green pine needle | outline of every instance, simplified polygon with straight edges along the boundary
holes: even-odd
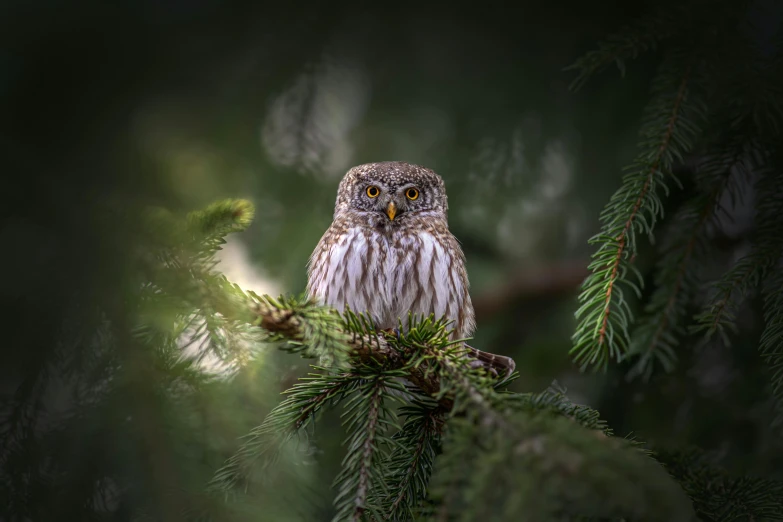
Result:
[[[210,490],[227,493],[238,486],[247,483],[247,479],[251,472],[262,470],[275,462],[283,445],[290,440],[301,430],[310,424],[314,418],[324,407],[333,405],[343,400],[348,393],[363,385],[363,378],[357,373],[332,373],[325,369],[321,369],[321,373],[311,374],[285,392],[287,396],[283,402],[271,411],[262,424],[250,432],[238,450],[215,474],[210,484]]]
[[[759,195],[756,207],[756,226],[751,239],[751,251],[737,262],[722,278],[713,285],[713,295],[702,312],[695,317],[696,323],[692,329],[695,332],[701,332],[707,340],[716,333],[720,334],[726,344],[730,343],[729,333],[735,329],[736,315],[746,296],[761,284],[762,280],[772,271],[780,271],[778,264],[783,254],[783,235],[779,234],[783,226],[783,180],[776,170],[757,164],[756,171],[760,174],[755,188]]]
[[[783,270],[778,269],[765,280],[762,293],[764,300],[764,314],[765,326],[760,341],[760,352],[770,370],[771,378],[771,390],[776,412],[773,425],[780,427],[783,423]]]
[[[676,451],[657,451],[655,458],[664,464],[667,470],[682,486],[687,495],[691,498],[696,512],[700,520],[721,521],[744,520],[783,520],[783,482],[751,477],[733,478],[726,471],[713,464],[705,453],[700,450],[693,448]]]
[[[641,131],[640,153],[623,178],[623,184],[613,196],[601,215],[602,231],[589,241],[599,247],[588,266],[592,271],[583,284],[579,300],[582,304],[576,313],[578,324],[573,340],[572,355],[581,368],[605,369],[610,359],[621,360],[628,351],[630,339],[629,328],[634,319],[628,290],[640,295],[642,278],[631,262],[637,252],[638,234],[651,235],[656,223],[663,215],[660,193],[668,191],[669,183],[678,183],[670,174],[673,163],[681,160],[692,148],[705,114],[705,109],[693,93],[693,65],[689,60],[672,53],[662,67],[653,85],[653,98],[647,108],[645,122]],[[633,282],[632,277],[638,279],[638,284]]]
[[[384,504],[385,519],[400,522],[413,519],[419,506],[427,496],[429,479],[433,470],[435,457],[439,450],[444,413],[441,408],[430,400],[420,399],[400,408],[398,414],[406,417],[403,427],[394,437],[394,447],[385,465],[388,471],[388,480],[389,492],[383,500]]]
[[[281,349],[287,352],[297,354],[305,358],[316,358],[320,366],[334,368],[349,368],[349,350],[347,344],[352,323],[357,317],[349,312],[343,317],[331,308],[322,306],[311,300],[281,296],[276,299],[266,295],[260,296],[254,293],[250,293],[253,300],[253,306],[258,310],[273,310],[276,317],[285,317],[295,331],[280,333],[272,332],[270,340],[283,342]],[[370,328],[363,333],[373,333],[374,329]],[[355,332],[361,327],[353,326]],[[264,328],[263,323],[255,322]]]
[[[392,398],[388,392],[389,387],[399,388],[399,384],[384,374],[376,374],[359,382],[354,395],[345,405],[344,424],[348,431],[348,437],[345,442],[346,454],[342,462],[342,470],[335,480],[337,492],[334,502],[337,511],[332,521],[337,522],[350,521],[359,522],[369,517],[380,521],[384,516],[382,506],[378,500],[388,495],[387,472],[385,451],[391,443],[388,433],[396,429],[396,416],[387,403],[388,399]]]
[[[688,201],[672,219],[669,233],[663,246],[664,255],[659,260],[655,283],[656,288],[637,327],[633,330],[628,358],[636,361],[628,376],[642,376],[647,380],[651,375],[657,362],[666,372],[673,371],[678,357],[675,350],[686,331],[688,306],[703,283],[700,273],[700,267],[707,262],[710,255],[709,231],[721,214],[720,200],[726,194],[735,194],[741,191],[748,174],[745,163],[747,150],[745,140],[741,139],[718,148],[715,153],[702,160],[696,170],[697,195]]]
[[[590,78],[612,64],[616,65],[623,77],[626,71],[626,62],[636,58],[641,54],[648,51],[655,50],[659,43],[671,36],[672,30],[673,14],[669,9],[659,14],[641,18],[633,24],[608,37],[605,41],[599,43],[596,50],[591,51],[563,70],[570,71],[577,71],[577,75],[570,85],[571,91],[579,91]]]
[[[472,423],[469,419],[455,419],[448,424],[441,456],[436,459],[431,491],[433,503],[425,508],[422,520],[477,521],[492,513],[492,520],[502,521],[531,520],[563,520],[578,516],[612,519],[686,521],[692,520],[692,510],[689,500],[658,464],[625,440],[606,436],[599,430],[589,430],[565,417],[545,412],[527,411],[509,415],[505,426]]]

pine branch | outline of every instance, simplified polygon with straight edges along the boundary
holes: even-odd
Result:
[[[387,465],[389,476],[389,489],[391,493],[385,500],[386,519],[396,521],[413,520],[418,505],[427,497],[427,486],[433,469],[435,456],[438,450],[440,438],[443,428],[443,410],[438,405],[426,400],[417,400],[410,405],[400,408],[399,414],[407,417],[402,429],[394,436],[395,448],[391,454]]]
[[[357,388],[356,395],[347,403],[344,424],[348,427],[349,437],[345,442],[347,452],[342,464],[342,469],[335,481],[338,491],[334,501],[337,511],[333,519],[334,522],[350,521],[359,522],[368,514],[372,519],[380,520],[384,517],[382,507],[378,500],[388,495],[388,487],[386,483],[387,472],[381,446],[388,446],[390,442],[384,432],[396,425],[395,416],[384,402],[389,396],[387,388],[401,386],[386,375],[375,375],[362,382]]]
[[[612,431],[604,420],[600,418],[600,413],[587,406],[574,403],[567,397],[565,389],[555,382],[548,389],[538,393],[520,394],[519,399],[520,403],[518,407],[526,411],[536,412],[549,411],[573,420],[581,426],[591,430],[596,430],[608,436],[612,436]]]
[[[262,470],[274,463],[282,446],[313,421],[316,414],[328,405],[333,405],[339,402],[350,392],[360,386],[363,378],[360,374],[350,372],[332,373],[322,368],[322,373],[312,374],[286,392],[288,396],[283,402],[271,411],[262,424],[249,433],[246,440],[232,457],[218,470],[210,483],[210,490],[227,493],[242,483],[246,484],[249,473],[255,470]]]
[[[337,313],[311,302],[297,305],[293,308],[287,308],[285,304],[293,301],[276,301],[266,296],[254,296],[253,311],[256,316],[254,323],[282,339],[293,340],[294,346],[303,348],[295,351],[305,356],[317,357],[321,356],[305,342],[307,330],[314,325],[307,326],[305,316],[300,315],[301,310],[319,310],[323,321],[319,324],[330,331],[316,338],[339,338],[340,342],[344,343],[343,348],[336,348],[352,358],[352,364],[371,365],[379,365],[390,371],[404,369],[409,380],[429,396],[437,396],[441,406],[448,411],[452,408],[452,400],[440,393],[440,384],[438,376],[427,372],[417,361],[409,361],[397,346],[397,340],[393,334],[381,333],[375,331],[373,326],[363,317],[347,312],[342,319]],[[428,319],[413,327],[406,335],[420,343],[431,342],[435,339],[445,340],[448,333],[443,322],[435,323]]]
[[[783,424],[783,268],[779,263],[776,270],[765,280],[762,292],[764,300],[764,316],[765,326],[760,339],[760,352],[770,370],[771,376],[771,388],[776,414],[772,424],[779,427]]]
[[[268,296],[260,296],[253,294],[252,309],[257,318],[254,323],[275,335],[271,340],[284,340],[288,344],[283,348],[290,353],[297,353],[306,358],[318,358],[320,366],[331,367],[349,367],[349,347],[357,348],[362,344],[351,340],[344,330],[344,319],[334,310],[319,306],[313,301],[299,301],[282,296],[276,300]],[[376,336],[379,343],[381,339]]]
[[[255,461],[262,458],[261,469],[273,461],[280,447],[298,432],[327,403],[334,403],[351,393],[353,397],[346,415],[351,434],[348,441],[349,453],[342,473],[337,479],[341,492],[336,502],[340,516],[358,519],[366,509],[376,517],[388,499],[380,470],[403,457],[398,454],[392,459],[381,459],[378,447],[396,444],[380,432],[393,424],[387,407],[377,401],[391,390],[408,393],[397,380],[404,376],[436,402],[431,415],[441,415],[464,408],[460,399],[467,397],[478,411],[489,407],[493,387],[503,387],[512,376],[499,381],[490,377],[483,369],[474,367],[467,348],[450,340],[446,323],[432,319],[412,320],[410,329],[398,337],[392,334],[380,334],[362,317],[349,312],[342,317],[331,309],[308,302],[285,299],[274,300],[266,296],[253,296],[254,323],[273,334],[275,339],[287,339],[294,348],[290,351],[311,357],[319,357],[319,344],[324,347],[323,338],[341,344],[350,361],[351,370],[343,373],[314,375],[306,382],[295,386],[290,395],[264,422],[249,435],[249,439],[216,475],[212,482],[212,489],[227,492],[245,480]],[[409,500],[399,499],[396,506],[412,506],[418,498],[412,488]],[[428,458],[421,455],[415,459],[425,465]],[[420,484],[422,472],[418,472],[416,481]]]
[[[518,411],[508,417],[507,427],[472,422],[466,418],[451,419],[448,424],[442,453],[436,460],[436,469],[430,489],[435,505],[426,510],[423,520],[477,520],[489,512],[499,521],[534,520],[559,520],[582,516],[606,519],[691,520],[690,503],[678,486],[653,460],[624,440],[605,436],[601,430],[590,430],[548,409],[538,411]]]
[[[655,458],[664,464],[667,470],[681,485],[692,501],[696,512],[701,520],[714,521],[749,520],[783,520],[783,482],[751,477],[736,478],[729,476],[727,472],[711,463],[702,451],[694,449],[676,451],[662,451],[656,452]]]
[[[746,140],[741,137],[728,146],[717,147],[717,152],[699,163],[696,176],[698,195],[687,202],[672,222],[670,236],[664,248],[665,253],[659,262],[656,278],[656,289],[645,310],[645,314],[631,339],[629,357],[636,357],[636,363],[629,373],[629,377],[643,375],[646,379],[651,375],[656,360],[666,372],[672,370],[677,358],[674,351],[686,329],[683,324],[686,318],[686,307],[700,285],[699,263],[707,260],[709,248],[709,230],[726,210],[720,207],[720,199],[725,194],[735,195],[742,192],[742,184],[749,176],[746,166]]]
[[[691,520],[690,504],[678,487],[634,442],[611,437],[611,432],[594,410],[570,402],[559,388],[553,388],[538,394],[513,395],[506,398],[507,411],[504,424],[493,423],[481,416],[468,416],[449,419],[442,454],[435,460],[436,469],[430,488],[430,503],[419,510],[421,521],[477,520],[491,512],[498,521],[532,520],[569,519],[582,516],[604,519]],[[512,488],[515,495],[506,494]]]
[[[756,39],[744,34],[732,47],[739,55],[735,62],[742,72],[727,80],[726,94],[722,104],[726,106],[725,122],[716,126],[724,134],[729,132],[730,148],[744,147],[745,153],[742,163],[749,177],[756,177],[755,186],[758,204],[756,210],[754,231],[751,236],[751,252],[734,265],[719,281],[712,285],[713,296],[695,318],[694,332],[702,332],[707,341],[717,332],[726,344],[730,343],[729,332],[735,330],[736,315],[748,294],[759,285],[764,276],[779,256],[780,247],[779,232],[781,225],[779,195],[783,192],[771,163],[779,146],[783,129],[783,87],[783,60],[780,52],[768,58]],[[714,66],[719,73],[724,69],[723,64]]]
[[[186,218],[186,225],[193,241],[199,244],[199,253],[203,256],[209,258],[216,253],[225,242],[225,236],[245,230],[252,223],[255,212],[254,206],[248,200],[234,199],[225,199],[211,204],[202,210],[189,213]]]
[[[716,333],[720,334],[727,345],[731,343],[727,330],[735,331],[736,313],[749,292],[759,284],[764,270],[768,263],[759,259],[754,255],[742,257],[719,281],[714,284],[715,290],[713,299],[706,307],[705,311],[695,316],[696,324],[692,330],[697,331],[704,331],[704,337],[707,341]]]
[[[783,223],[783,180],[763,156],[763,152],[757,152],[754,156],[762,155],[760,160],[753,161],[758,178],[756,185],[757,200],[754,231],[751,235],[751,251],[734,265],[714,286],[714,294],[701,313],[695,317],[696,323],[693,328],[693,332],[703,332],[706,341],[716,333],[721,334],[725,343],[731,343],[727,331],[735,329],[736,314],[746,295],[754,288],[758,287],[770,271],[774,269],[783,254],[783,237],[780,233]]]
[[[260,332],[249,324],[252,316],[246,304],[251,297],[215,270],[215,254],[225,242],[225,235],[245,230],[252,220],[254,209],[249,201],[228,199],[215,202],[200,211],[192,212],[182,218],[175,216],[164,209],[154,208],[146,210],[142,217],[142,231],[150,247],[140,253],[141,288],[139,294],[140,307],[136,324],[150,331],[159,331],[176,338],[183,352],[189,350],[188,355],[198,362],[208,355],[214,355],[230,370],[234,363],[241,363],[247,360],[247,346],[256,343]]]
[[[499,398],[491,384],[491,380],[485,372],[481,372],[471,366],[466,356],[467,350],[458,345],[436,348],[426,347],[425,356],[436,361],[435,365],[439,370],[440,389],[436,398],[440,399],[448,395],[453,396],[454,403],[452,411],[456,412],[463,411],[469,403],[476,411],[494,415]]]
[[[673,55],[664,64],[653,86],[654,97],[646,111],[647,117],[641,132],[640,155],[628,169],[622,186],[611,199],[601,216],[603,222],[602,231],[590,240],[590,244],[598,244],[598,248],[589,267],[594,272],[584,281],[579,299],[583,304],[576,313],[579,322],[571,352],[583,369],[590,365],[604,369],[611,358],[621,359],[627,351],[629,342],[628,327],[634,318],[621,286],[629,287],[640,294],[639,286],[626,279],[629,271],[638,277],[641,286],[641,277],[629,261],[637,251],[637,234],[651,234],[657,220],[662,214],[662,203],[658,194],[659,190],[667,191],[666,176],[676,161],[680,161],[693,148],[692,141],[699,132],[696,121],[701,119],[704,111],[698,100],[689,96],[693,63],[689,62],[683,67],[679,58]]]
[[[616,64],[622,76],[625,76],[625,65],[627,61],[635,59],[641,54],[648,51],[655,50],[659,43],[671,37],[678,17],[682,13],[668,5],[655,14],[647,14],[610,36],[604,41],[599,43],[597,49],[587,53],[565,69],[567,71],[577,71],[577,75],[570,85],[570,89],[574,91],[580,90],[590,78],[612,64]]]

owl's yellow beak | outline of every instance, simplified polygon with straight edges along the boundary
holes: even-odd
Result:
[[[397,212],[396,206],[394,202],[389,202],[388,207],[387,205],[386,213],[390,220],[394,220],[395,217]]]

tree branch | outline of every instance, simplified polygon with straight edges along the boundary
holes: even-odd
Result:
[[[406,366],[406,361],[400,352],[390,345],[383,335],[358,335],[354,333],[348,333],[346,343],[350,350],[352,357],[364,364],[380,364],[390,369],[401,369]],[[270,332],[278,334],[293,341],[303,341],[302,321],[293,310],[279,309],[264,301],[256,301],[253,306],[253,311],[257,316],[256,324]],[[426,372],[424,368],[416,367],[410,367],[408,371],[407,379],[428,395],[435,397],[440,390],[440,382],[436,372]],[[449,411],[453,408],[453,399],[445,397],[440,399],[439,403],[444,410]]]
[[[513,303],[520,301],[529,301],[558,296],[565,296],[577,292],[580,285],[589,274],[586,260],[580,259],[553,265],[527,267],[509,275],[505,282],[478,295],[473,301],[474,310],[478,320],[489,318],[506,309]]]

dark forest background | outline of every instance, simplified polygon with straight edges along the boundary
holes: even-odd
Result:
[[[465,249],[479,325],[473,346],[514,357],[521,376],[511,387],[518,391],[539,391],[556,381],[567,388],[570,398],[599,410],[616,434],[632,436],[660,447],[698,447],[731,473],[783,479],[783,442],[771,426],[770,373],[757,351],[762,322],[759,298],[749,300],[738,315],[739,330],[728,346],[719,337],[706,345],[685,339],[672,372],[656,371],[648,380],[627,378],[628,366],[612,363],[605,373],[581,373],[570,357],[577,295],[593,249],[586,241],[599,229],[599,213],[621,182],[622,168],[636,155],[637,132],[657,61],[651,54],[628,63],[623,77],[611,66],[576,93],[567,88],[575,74],[563,70],[607,35],[654,4],[641,2],[524,2],[517,5],[379,6],[347,1],[305,5],[197,0],[140,1],[130,2],[4,2],[0,10],[0,195],[0,300],[3,311],[3,353],[0,371],[7,427],[24,416],[26,442],[1,456],[3,481],[24,478],[24,495],[0,491],[0,506],[27,513],[27,520],[86,520],[95,511],[105,520],[175,520],[245,435],[279,400],[279,394],[308,370],[305,362],[269,349],[244,357],[230,378],[205,381],[185,402],[170,401],[158,385],[182,369],[149,365],[133,346],[114,340],[114,355],[97,357],[101,324],[127,320],[135,290],[131,255],[139,245],[132,211],[149,205],[185,213],[222,198],[246,198],[256,205],[255,221],[246,231],[231,238],[218,268],[242,287],[262,293],[302,293],[307,258],[330,221],[337,185],[347,168],[364,162],[402,160],[431,167],[445,179],[450,201],[450,227]],[[288,469],[272,489],[257,492],[247,508],[246,520],[328,520],[332,513],[330,486],[342,457],[340,421],[337,413],[326,416],[311,436],[318,466]],[[713,236],[715,255],[729,264],[746,252],[750,204],[741,198],[733,209],[734,218]],[[108,401],[92,404],[73,373],[103,372],[104,364],[119,364],[122,382]],[[749,7],[761,39],[779,31],[781,16]],[[645,245],[636,262],[653,288],[654,245]],[[12,405],[32,397],[37,406],[20,414]],[[209,358],[198,367],[214,374],[221,366]],[[678,207],[677,195],[665,201],[669,211]]]

